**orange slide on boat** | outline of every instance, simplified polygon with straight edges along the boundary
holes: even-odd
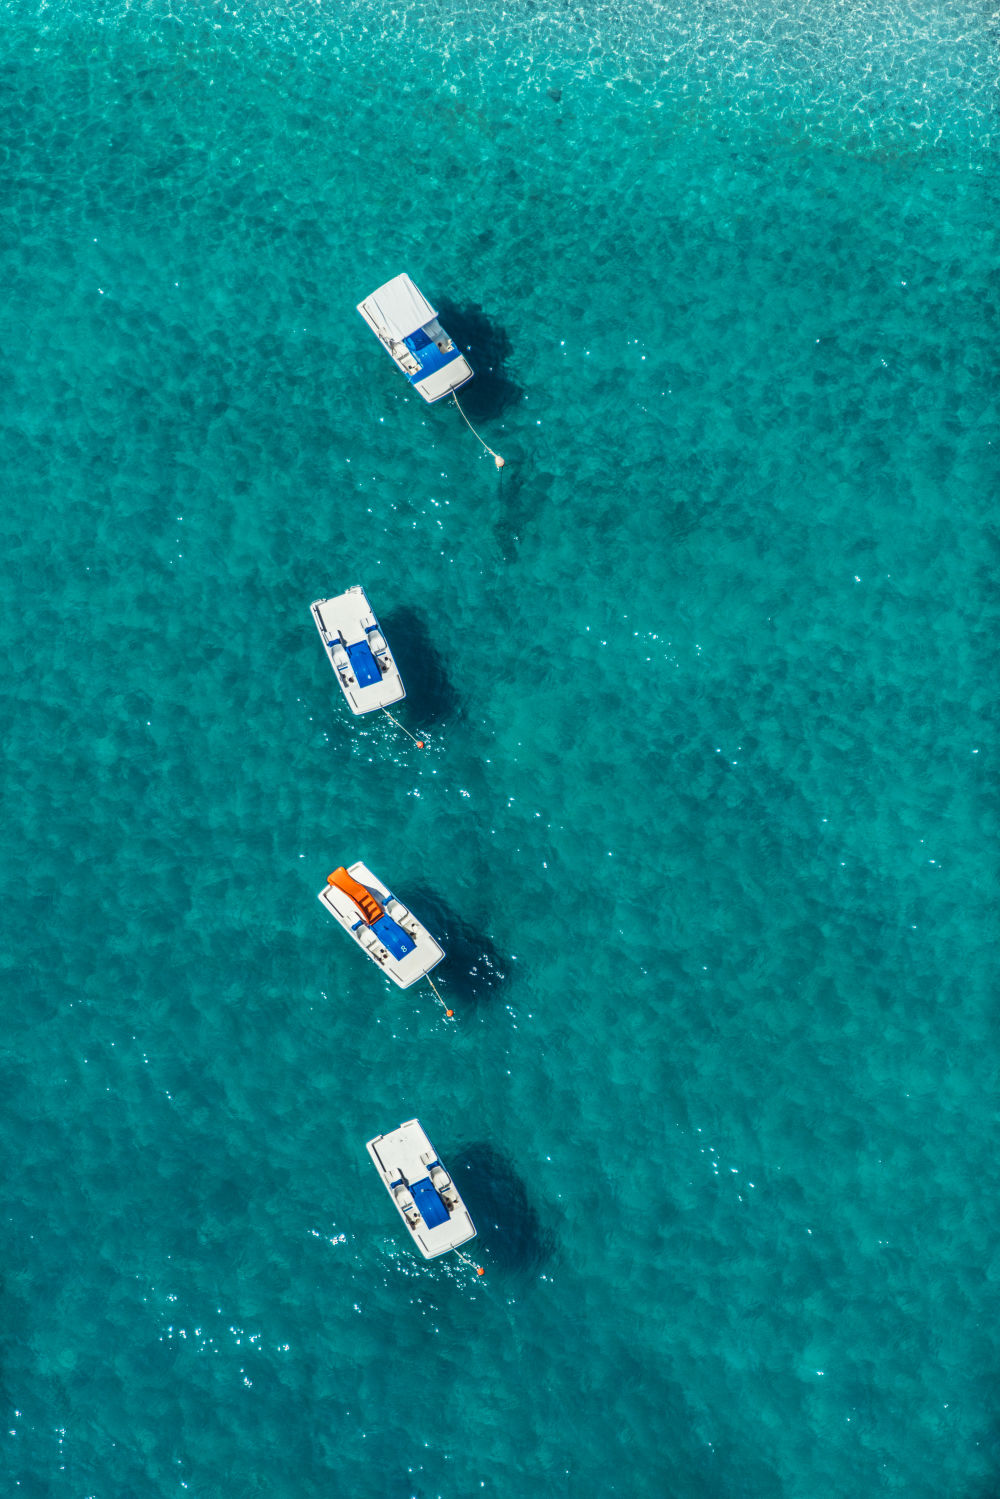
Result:
[[[348,895],[357,907],[366,923],[371,926],[385,914],[383,908],[367,888],[354,879],[344,867],[339,867],[328,876],[327,883]]]

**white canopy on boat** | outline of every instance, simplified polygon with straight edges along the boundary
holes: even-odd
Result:
[[[436,310],[429,304],[406,273],[393,278],[367,297],[358,309],[374,323],[379,323],[391,340],[402,340],[437,317]]]

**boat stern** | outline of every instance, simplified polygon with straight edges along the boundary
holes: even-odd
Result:
[[[434,403],[452,394],[472,379],[474,372],[465,357],[457,349],[453,356],[428,373],[411,377],[411,382],[426,402]]]

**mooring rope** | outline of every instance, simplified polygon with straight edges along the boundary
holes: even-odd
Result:
[[[417,747],[421,749],[425,747],[425,741],[418,739],[407,729],[383,706],[382,710],[393,723],[413,740]]]
[[[454,1252],[459,1259],[476,1270],[477,1275],[482,1276],[485,1274],[485,1268],[477,1265],[460,1251],[456,1249]]]
[[[488,445],[469,420],[460,404],[456,393],[452,392],[453,399],[463,418],[470,430],[486,451],[494,457],[496,468],[502,471],[505,465],[505,460]]]
[[[441,996],[429,974],[426,977],[436,997],[445,1009],[447,1018],[454,1018],[454,1011],[447,1007],[446,1003]]]

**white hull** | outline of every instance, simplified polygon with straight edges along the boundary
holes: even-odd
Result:
[[[352,712],[358,716],[387,707],[406,696],[400,674],[362,586],[356,585],[339,596],[312,602],[311,611],[332,668]]]
[[[473,369],[441,325],[435,310],[407,275],[401,274],[386,283],[358,304],[357,310],[401,371],[426,402],[433,403],[449,396],[473,377]]]
[[[457,1189],[438,1159],[429,1139],[417,1119],[411,1119],[395,1130],[367,1142],[367,1150],[411,1237],[425,1259],[431,1259],[458,1247],[475,1237],[476,1231],[470,1215]]]
[[[329,882],[318,894],[319,900],[370,959],[400,988],[408,988],[427,975],[444,957],[443,950],[426,929],[393,895],[362,861],[358,861],[346,870],[347,876],[363,888],[383,913],[373,925],[351,895]]]

